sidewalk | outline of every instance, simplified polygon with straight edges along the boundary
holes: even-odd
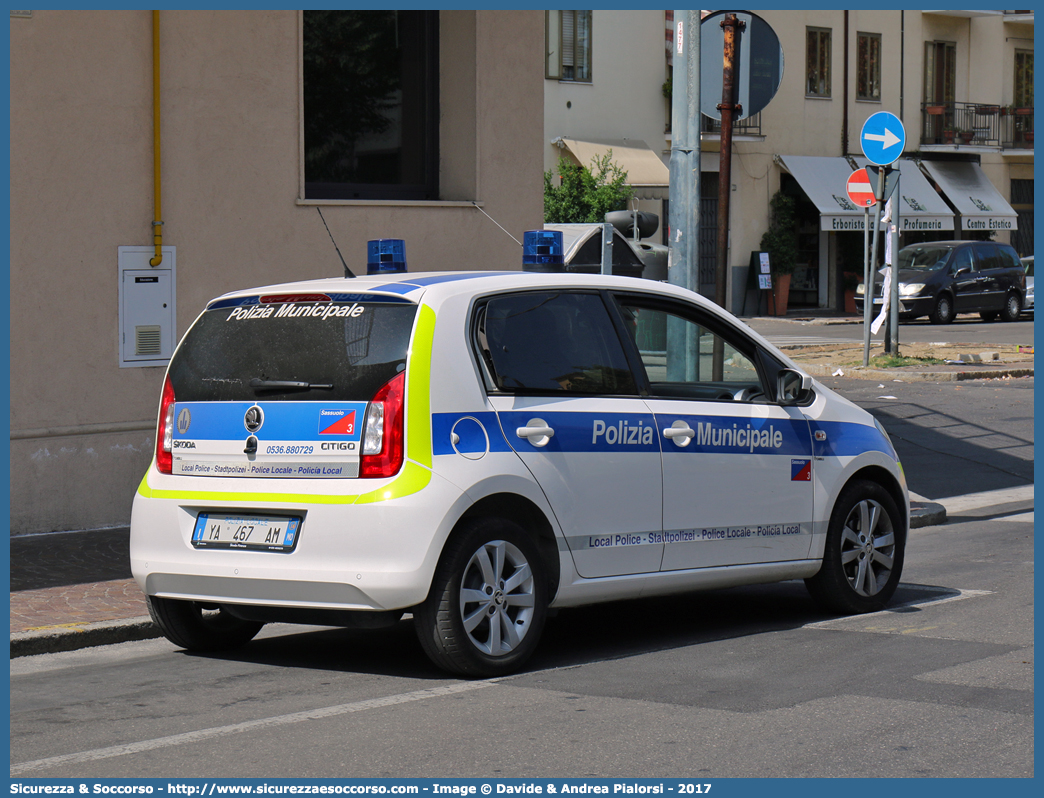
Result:
[[[11,657],[66,651],[161,636],[149,617],[142,592],[130,575],[128,546],[129,527],[109,530],[59,533],[12,538],[11,546]],[[911,526],[915,528],[945,523],[946,511],[940,504],[918,501],[911,504]]]

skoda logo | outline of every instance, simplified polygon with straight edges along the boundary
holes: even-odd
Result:
[[[264,421],[264,414],[260,406],[254,405],[247,410],[244,417],[245,428],[252,433],[257,431],[262,425]]]
[[[191,415],[188,408],[183,408],[179,414],[177,420],[177,428],[179,433],[183,435],[188,431],[191,421]]]

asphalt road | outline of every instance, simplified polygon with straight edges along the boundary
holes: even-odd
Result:
[[[447,678],[427,664],[407,622],[382,632],[355,633],[275,627],[234,655],[219,657],[182,654],[162,639],[12,661],[11,776],[30,777],[529,777],[543,776],[701,777],[1017,777],[1033,775],[1032,517],[1008,507],[1009,516],[914,530],[897,605],[885,613],[832,620],[816,611],[799,582],[562,611],[551,623],[528,672],[498,681],[463,682]]]
[[[948,504],[949,523],[911,531],[902,585],[889,611],[851,618],[832,618],[817,612],[800,581],[564,610],[549,621],[541,646],[525,673],[501,680],[466,682],[445,677],[424,658],[407,620],[390,630],[362,632],[280,626],[266,627],[262,637],[232,655],[191,656],[160,640],[18,659],[11,662],[11,755],[12,777],[670,777],[1028,777],[1033,772],[1033,380],[906,384],[834,378],[826,383],[879,416],[897,444],[912,490]],[[964,500],[949,497],[999,490]]]

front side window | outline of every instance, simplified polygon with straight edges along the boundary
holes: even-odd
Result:
[[[382,199],[433,200],[438,198],[438,11],[327,10],[303,11],[304,161],[306,199]]]
[[[755,363],[756,357],[753,345],[737,336],[724,334],[719,325],[699,318],[693,313],[662,306],[648,299],[624,297],[618,300],[625,325],[633,337],[649,382],[649,393],[651,397],[733,401],[765,400],[766,391]]]
[[[480,314],[476,337],[480,351],[497,389],[514,393],[561,393],[615,395],[636,395],[636,385],[618,336],[602,298],[596,293],[563,292],[549,291],[517,294],[490,299]]]
[[[591,46],[592,12],[579,10],[545,11],[545,76],[550,79],[581,82],[591,82],[592,66]]]
[[[806,28],[806,95],[814,97],[831,97],[830,59],[831,55],[831,33],[830,29],[812,28]]]
[[[857,44],[857,99],[871,101],[881,101],[881,35],[872,33],[859,33]]]

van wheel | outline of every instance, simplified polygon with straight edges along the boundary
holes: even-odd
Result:
[[[857,480],[846,486],[837,500],[829,523],[822,567],[816,575],[805,580],[806,586],[815,601],[828,612],[840,614],[857,614],[881,609],[893,595],[899,583],[904,557],[904,538],[900,513],[890,494],[877,483]]]
[[[1007,322],[1012,322],[1017,321],[1021,312],[1022,304],[1020,297],[1016,294],[1012,293],[1007,296],[1004,309],[1002,313],[1003,320]]]
[[[176,645],[191,651],[214,651],[240,647],[255,637],[264,624],[259,622],[246,621],[235,617],[219,607],[192,601],[147,596],[146,601],[150,616],[166,638]]]
[[[952,322],[955,316],[953,301],[951,297],[947,294],[943,294],[938,297],[934,308],[930,315],[930,320],[936,324],[944,324]]]
[[[507,519],[481,518],[467,522],[448,543],[438,566],[427,601],[414,610],[416,631],[424,651],[434,663],[445,670],[468,676],[487,677],[504,675],[518,669],[535,650],[545,621],[547,604],[547,588],[544,567],[535,544],[521,527]]]

